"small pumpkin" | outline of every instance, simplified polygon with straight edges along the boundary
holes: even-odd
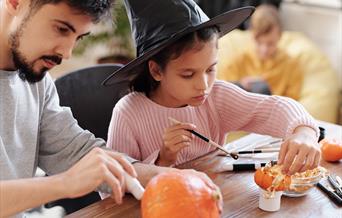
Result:
[[[220,217],[219,209],[216,202],[219,200],[219,194],[207,186],[201,178],[193,174],[174,171],[176,172],[168,172],[160,174],[151,179],[147,185],[141,202],[141,208],[142,218],[172,218],[213,218]]]
[[[254,180],[256,184],[260,187],[265,190],[272,191],[283,191],[289,188],[291,181],[291,180],[290,176],[282,174],[280,165],[275,165],[273,166],[266,166],[259,169],[255,172],[254,176]]]
[[[322,156],[323,159],[327,161],[333,162],[338,161],[341,159],[342,159],[342,141],[339,141],[335,139],[330,139],[326,138],[320,141]]]

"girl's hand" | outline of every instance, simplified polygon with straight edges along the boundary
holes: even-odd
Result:
[[[321,155],[315,131],[311,127],[301,126],[296,128],[294,132],[282,145],[279,154],[279,159],[278,164],[283,164],[283,172],[291,175],[297,172],[300,172],[317,167],[319,163]]]
[[[195,130],[196,128],[193,124],[187,123],[179,123],[181,124],[176,124],[171,126],[165,130],[163,137],[164,144],[161,148],[157,162],[157,165],[164,166],[169,166],[175,163],[176,161],[178,152],[184,148],[189,146],[193,138],[193,135],[187,130]]]

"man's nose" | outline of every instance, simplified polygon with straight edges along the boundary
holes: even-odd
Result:
[[[72,56],[72,52],[74,47],[74,42],[65,42],[61,44],[56,48],[56,53],[62,56],[63,59],[68,59]]]

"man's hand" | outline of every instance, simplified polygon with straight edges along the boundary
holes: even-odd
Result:
[[[175,163],[176,161],[178,152],[182,150],[184,148],[189,146],[193,138],[193,135],[187,130],[195,130],[196,128],[193,124],[187,123],[179,123],[181,124],[176,124],[171,126],[165,130],[163,137],[164,144],[161,148],[158,160],[157,159],[157,164],[161,166],[169,166]]]
[[[283,172],[291,175],[295,173],[304,171],[308,169],[312,169],[318,166],[320,159],[320,151],[315,134],[314,130],[309,127],[301,126],[297,127],[293,134],[282,144],[279,154],[279,159],[278,164],[283,164]]]
[[[85,156],[71,168],[67,171],[61,174],[62,177],[65,182],[66,191],[69,198],[73,198],[81,196],[93,191],[100,185],[104,183],[108,184],[112,190],[112,196],[119,205],[122,201],[122,198],[125,192],[125,182],[123,174],[123,170],[127,171],[132,177],[137,177],[135,170],[132,165],[128,162],[122,154],[116,152],[100,149],[102,148],[94,148]]]

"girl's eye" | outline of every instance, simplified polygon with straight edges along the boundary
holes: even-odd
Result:
[[[216,71],[216,67],[212,67],[214,68],[209,68],[206,72],[209,74],[217,72]]]
[[[192,77],[193,75],[193,73],[189,73],[187,74],[182,74],[181,76],[182,78],[186,78],[187,79]]]

